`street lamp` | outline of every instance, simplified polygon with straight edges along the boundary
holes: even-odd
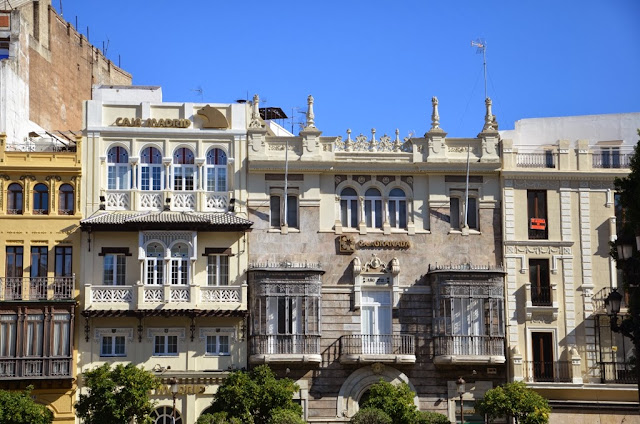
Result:
[[[465,392],[465,381],[462,377],[458,377],[460,378],[456,381],[457,393],[459,394],[460,398],[460,408],[461,424],[464,424],[464,419],[463,400],[463,396]]]
[[[178,392],[178,383],[177,378],[173,377],[169,380],[170,388],[170,390],[172,394],[173,405],[172,414],[172,424],[175,424],[176,416],[176,399]]]
[[[634,245],[621,242],[617,245],[618,260],[623,261],[622,269],[630,296],[628,308],[629,317],[623,318],[619,324],[618,319],[618,314],[620,313],[623,296],[619,293],[617,288],[613,288],[611,292],[605,301],[607,313],[610,319],[611,332],[619,333],[628,338],[632,341],[634,346],[636,359],[636,369],[639,401],[638,405],[640,409],[640,290],[637,289],[640,282],[640,261],[634,255]],[[636,237],[637,246],[640,251],[640,237]]]

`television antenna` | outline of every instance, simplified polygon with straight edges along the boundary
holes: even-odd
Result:
[[[484,82],[484,90],[485,100],[487,97],[487,71],[486,54],[486,50],[487,44],[485,40],[481,38],[479,38],[474,41],[471,41],[471,47],[477,47],[476,54],[483,53],[483,60]]]
[[[203,95],[204,91],[202,87],[200,86],[199,86],[194,89],[190,90],[197,93],[200,97],[200,101],[203,102]]]

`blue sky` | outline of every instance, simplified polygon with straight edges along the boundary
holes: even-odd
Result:
[[[308,93],[315,97],[316,126],[327,136],[345,135],[346,129],[367,134],[375,127],[379,136],[399,128],[402,138],[411,132],[421,136],[430,126],[431,96],[439,97],[441,126],[452,137],[473,137],[481,130],[484,116],[482,57],[469,43],[481,37],[487,42],[488,88],[501,129],[512,129],[515,121],[522,118],[629,112],[640,112],[640,0],[434,1],[430,0],[364,1],[356,0],[292,1],[135,1],[62,0],[64,18],[86,35],[88,25],[91,43],[99,47],[108,40],[107,57],[132,74],[135,85],[162,85],[164,101],[231,102],[258,93],[268,106],[280,107],[290,116],[294,107],[305,109]],[[55,8],[60,12],[60,0],[51,0]],[[293,113],[299,121],[304,115]]]

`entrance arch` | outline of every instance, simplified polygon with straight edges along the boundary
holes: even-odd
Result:
[[[404,382],[408,384],[411,390],[415,393],[416,389],[405,374],[394,368],[377,363],[366,367],[361,368],[352,373],[344,382],[340,389],[337,401],[337,417],[345,417],[350,418],[358,412],[359,408],[358,402],[362,396],[370,387],[381,379],[394,384],[398,384]],[[414,404],[419,408],[419,400],[417,394],[414,397]]]

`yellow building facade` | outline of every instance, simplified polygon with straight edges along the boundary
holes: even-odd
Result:
[[[56,142],[34,145],[26,151],[12,151],[13,146],[7,146],[5,136],[0,134],[0,262],[2,272],[0,281],[0,390],[22,390],[29,385],[35,386],[31,394],[37,403],[45,404],[54,414],[54,423],[75,423],[73,405],[76,393],[75,367],[76,357],[74,334],[76,311],[76,275],[80,262],[80,206],[81,185],[80,140],[65,145]]]

